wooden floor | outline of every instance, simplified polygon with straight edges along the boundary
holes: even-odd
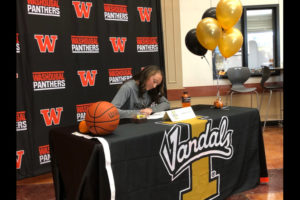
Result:
[[[234,195],[225,200],[283,200],[283,128],[273,126],[271,127],[266,127],[263,134],[264,140],[267,165],[269,176],[269,184],[262,184],[253,189]],[[55,200],[55,194],[53,184],[52,173],[41,175],[36,177],[28,178],[23,179],[16,182],[16,194],[17,200]]]

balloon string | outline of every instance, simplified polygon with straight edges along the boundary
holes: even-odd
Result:
[[[210,68],[210,65],[206,57],[204,56],[202,57],[204,57],[206,61]]]

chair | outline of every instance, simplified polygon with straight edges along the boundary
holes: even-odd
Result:
[[[256,88],[246,88],[244,85],[244,84],[249,78],[251,74],[249,68],[247,67],[232,67],[227,70],[227,74],[228,78],[232,85],[231,89],[228,94],[226,99],[229,99],[228,98],[229,93],[231,97],[230,104],[231,107],[232,103],[232,95],[235,93],[250,93],[251,91],[251,108],[252,106],[252,92],[254,92],[256,93],[257,101],[257,108],[259,107],[258,105],[259,103],[258,98],[258,94],[256,90]],[[227,100],[225,101],[228,102]]]
[[[264,66],[262,69],[262,76],[260,84],[261,84],[262,90],[261,98],[260,103],[259,111],[260,111],[262,103],[264,92],[266,90],[270,91],[269,92],[269,96],[267,108],[265,121],[264,122],[263,131],[265,128],[265,127],[268,117],[268,113],[271,100],[272,95],[272,91],[275,90],[279,90],[283,89],[283,86],[278,84],[267,85],[265,84],[268,79],[269,79],[271,74],[271,69],[270,71],[269,67]],[[280,96],[280,112],[281,110],[281,94]]]

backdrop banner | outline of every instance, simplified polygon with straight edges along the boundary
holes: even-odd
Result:
[[[17,15],[16,30],[16,90],[17,97],[16,104],[16,132],[17,136],[16,155],[16,167],[17,179],[35,176],[51,171],[51,160],[49,146],[49,132],[51,128],[73,125],[85,119],[85,112],[90,104],[97,101],[111,101],[121,84],[141,70],[143,66],[154,64],[159,65],[164,72],[164,65],[161,18],[160,0],[89,0],[83,1],[61,0],[18,0],[16,6]]]

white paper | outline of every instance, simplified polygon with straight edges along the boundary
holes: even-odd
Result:
[[[185,120],[191,119],[196,117],[195,113],[194,112],[191,107],[184,107],[186,108],[182,108],[166,111],[166,112],[170,120],[173,122]]]
[[[165,111],[160,111],[162,112],[157,112],[152,114],[147,117],[147,119],[158,119],[163,118],[164,114],[165,116]]]

